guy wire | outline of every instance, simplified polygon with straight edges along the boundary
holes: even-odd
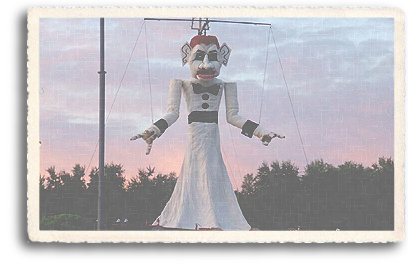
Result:
[[[137,38],[134,45],[128,61],[121,79],[119,85],[119,86],[115,94],[114,99],[110,107],[108,114],[106,118],[105,123],[106,124],[108,120],[112,110],[118,94],[122,86],[122,83],[126,74],[127,70],[129,66],[138,41],[142,31],[145,21],[143,21],[140,28]],[[85,171],[85,176],[86,176],[95,154],[98,146],[99,144],[99,140],[98,140],[95,147],[92,155],[87,167]]]
[[[149,84],[150,101],[151,113],[151,122],[154,123],[153,110],[152,90],[151,83],[151,77],[150,73],[149,58],[148,52],[147,37],[146,28],[146,24],[144,24],[145,38],[146,53],[147,65],[148,78]]]
[[[293,103],[290,95],[288,86],[284,72],[283,67],[276,42],[274,37],[273,30],[272,32],[272,36],[275,47],[277,54],[278,59],[282,73],[283,78],[286,88],[288,97],[290,102],[292,113],[294,117],[298,134],[301,142],[301,144],[306,161],[307,164],[309,164],[307,155],[304,147],[304,143],[302,137],[296,115],[294,111]]]
[[[263,96],[265,84],[266,76],[267,66],[269,50],[269,45],[271,29],[271,27],[270,25],[268,32],[268,36],[266,50],[266,57],[264,71],[263,81],[261,95],[261,104],[260,109],[258,125],[259,124],[261,123],[261,119],[263,104]]]

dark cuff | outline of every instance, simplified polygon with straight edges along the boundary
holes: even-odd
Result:
[[[250,138],[252,138],[253,134],[255,130],[258,126],[259,124],[256,123],[252,121],[248,120],[247,120],[243,126],[242,128],[242,132],[241,133],[246,136]]]
[[[153,124],[158,127],[161,133],[163,134],[168,127],[168,124],[166,120],[162,119],[161,119],[157,121]]]

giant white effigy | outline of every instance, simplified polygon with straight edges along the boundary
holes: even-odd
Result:
[[[154,221],[153,225],[166,228],[187,229],[197,229],[198,226],[209,229],[228,230],[250,230],[251,228],[242,213],[228,175],[220,150],[220,137],[218,123],[218,110],[224,93],[227,122],[240,129],[242,134],[251,138],[256,135],[267,146],[274,137],[283,138],[285,137],[263,128],[258,124],[239,115],[239,107],[237,97],[237,84],[233,82],[225,82],[218,78],[222,65],[227,66],[231,50],[225,43],[220,46],[217,37],[209,35],[197,35],[183,45],[181,49],[182,63],[190,66],[191,78],[186,80],[178,79],[171,80],[169,89],[167,114],[152,125],[142,133],[131,138],[132,141],[141,138],[148,144],[146,155],[150,153],[153,141],[162,135],[168,127],[175,123],[179,116],[179,112],[182,94],[186,102],[188,113],[188,131],[187,148],[179,177],[171,197],[158,218]]]

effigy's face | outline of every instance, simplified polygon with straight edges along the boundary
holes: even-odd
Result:
[[[189,57],[188,62],[190,66],[190,71],[193,78],[205,80],[210,80],[216,77],[220,74],[220,70],[222,65],[222,60],[220,51],[215,44],[206,45],[202,44],[197,44],[191,51]]]

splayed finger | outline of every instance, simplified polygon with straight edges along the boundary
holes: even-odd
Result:
[[[275,134],[275,137],[282,139],[286,138],[284,137],[286,136],[282,136],[278,134]]]
[[[130,138],[131,141],[136,140],[143,137],[143,135],[142,134],[138,134]]]
[[[149,155],[151,151],[152,147],[152,143],[149,143],[147,146],[146,155]]]

